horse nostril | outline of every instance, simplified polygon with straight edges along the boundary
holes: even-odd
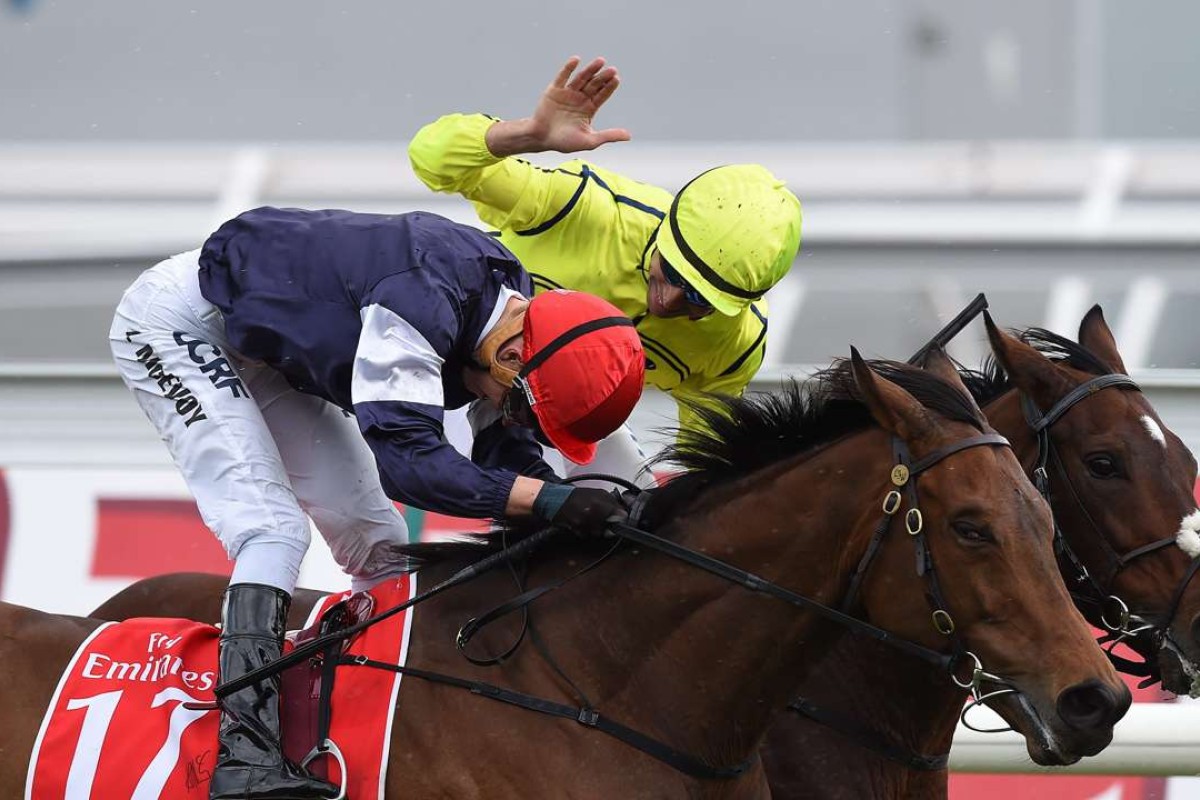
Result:
[[[1092,679],[1071,687],[1060,693],[1056,704],[1059,715],[1068,726],[1080,730],[1085,730],[1111,726],[1123,716],[1129,705],[1130,697],[1120,698],[1116,692],[1098,680]]]

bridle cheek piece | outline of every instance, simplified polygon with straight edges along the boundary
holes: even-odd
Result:
[[[952,652],[944,664],[954,684],[971,692],[971,699],[960,714],[962,723],[973,730],[986,731],[971,724],[966,715],[972,710],[992,698],[1019,691],[1009,682],[984,670],[980,658],[967,648],[958,633],[955,621],[946,604],[925,533],[924,520],[917,491],[917,478],[924,472],[954,453],[979,446],[1011,446],[1007,439],[999,434],[991,433],[965,439],[938,449],[914,463],[905,443],[894,436],[892,442],[895,464],[889,476],[894,487],[888,491],[882,505],[883,515],[862,558],[854,571],[847,593],[838,608],[848,614],[853,607],[868,569],[879,551],[892,519],[906,503],[908,507],[904,514],[904,528],[915,548],[917,572],[925,584],[925,595],[931,611],[930,618],[933,629],[951,640]],[[982,687],[985,682],[998,685],[998,689],[986,693]],[[963,663],[971,668],[964,678],[960,672]],[[794,709],[806,713],[801,706],[793,704]]]
[[[1071,573],[1071,594],[1076,603],[1097,608],[1099,620],[1108,633],[1099,640],[1110,660],[1118,670],[1131,675],[1145,677],[1140,686],[1144,687],[1162,679],[1152,656],[1140,650],[1145,660],[1139,663],[1115,654],[1115,647],[1124,642],[1135,648],[1142,635],[1151,634],[1155,650],[1170,638],[1170,628],[1182,602],[1184,593],[1200,568],[1200,559],[1195,559],[1177,586],[1161,622],[1155,623],[1131,612],[1129,604],[1109,590],[1119,573],[1139,558],[1169,547],[1175,543],[1174,535],[1135,548],[1123,554],[1117,552],[1102,532],[1084,504],[1050,438],[1050,428],[1076,404],[1106,388],[1114,387],[1140,391],[1140,386],[1126,374],[1107,374],[1090,379],[1067,394],[1043,415],[1028,395],[1022,394],[1022,408],[1027,422],[1035,433],[1039,452],[1033,472],[1034,485],[1046,500],[1050,502],[1050,478],[1048,466],[1052,456],[1058,475],[1096,534],[1096,539],[1108,558],[1110,565],[1102,579],[1098,580],[1086,567],[1067,541],[1056,520],[1054,528],[1054,548],[1065,573]]]

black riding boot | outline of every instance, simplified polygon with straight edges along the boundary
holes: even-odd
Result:
[[[281,679],[276,675],[224,698],[220,703],[219,751],[210,786],[210,799],[215,800],[310,800],[336,797],[338,788],[313,776],[285,759],[280,740],[279,697]],[[223,628],[219,640],[219,681],[227,682],[280,657],[290,598],[283,590],[261,584],[238,584],[229,587],[225,595],[222,613]]]

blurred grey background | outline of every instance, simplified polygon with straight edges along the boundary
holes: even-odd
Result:
[[[130,0],[116,3],[0,0],[0,390],[0,453],[45,451],[25,443],[32,429],[58,435],[47,404],[59,398],[96,410],[111,390],[111,410],[80,418],[80,427],[146,428],[113,376],[105,340],[112,307],[136,273],[171,253],[197,247],[218,223],[246,208],[264,203],[396,212],[421,207],[472,223],[466,203],[428,192],[410,173],[404,145],[418,126],[452,110],[523,116],[567,55],[604,55],[620,69],[624,83],[597,123],[629,127],[635,140],[592,153],[595,162],[672,190],[714,163],[761,161],[787,180],[805,204],[804,243],[795,270],[771,294],[771,330],[762,386],[846,352],[851,341],[873,355],[905,357],[978,291],[987,291],[998,321],[1013,326],[1043,325],[1070,335],[1091,303],[1102,302],[1131,368],[1191,410],[1200,351],[1193,315],[1200,289],[1200,6],[1188,0],[959,3],[920,0],[546,3],[529,0],[411,4]],[[952,349],[969,364],[983,358],[980,330],[974,327]],[[146,459],[162,461],[161,445],[150,441]],[[1200,445],[1199,411],[1189,441]]]
[[[755,0],[739,3],[614,0],[587,3],[526,0],[424,3],[208,0],[204,2],[5,0],[0,24],[0,138],[30,141],[347,141],[403,139],[431,117],[455,108],[523,115],[560,62],[573,53],[608,56],[627,80],[607,118],[646,140],[873,140],[1200,136],[1199,4],[1186,0],[1071,0],[992,3],[919,0]]]
[[[187,489],[158,437],[116,375],[106,340],[113,307],[136,274],[167,256],[197,247],[218,224],[247,208],[266,204],[397,212],[421,208],[476,223],[465,202],[431,193],[411,174],[404,146],[417,127],[451,110],[523,117],[568,55],[605,56],[620,69],[624,83],[597,123],[630,128],[634,142],[606,147],[589,156],[605,167],[672,190],[717,163],[761,162],[787,181],[805,205],[804,242],[794,270],[771,292],[767,358],[754,389],[767,390],[857,346],[870,355],[906,358],[980,290],[1001,325],[1044,326],[1072,336],[1091,303],[1102,303],[1128,365],[1166,423],[1194,450],[1200,448],[1200,124],[1200,5],[1196,0],[741,0],[538,0],[417,2],[277,0],[0,0],[0,598],[44,608],[82,614],[139,575],[97,570],[103,500],[187,502]],[[156,540],[155,570],[191,569],[199,545],[152,516],[154,539],[112,539],[106,546],[123,554]],[[649,390],[631,422],[650,451],[674,417],[673,403]],[[346,584],[316,535],[301,583],[332,588]],[[977,365],[986,354],[978,322],[950,348],[964,362]],[[1172,779],[1166,797],[1200,798],[1199,779]],[[462,529],[443,520],[425,527],[428,536]],[[1059,783],[1031,796],[1062,796]]]

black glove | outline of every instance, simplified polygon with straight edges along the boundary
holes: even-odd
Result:
[[[560,484],[547,484],[540,492],[534,503],[534,513],[551,523],[584,535],[601,536],[606,532],[609,519],[615,517],[624,519],[626,514],[623,504],[611,493],[597,488],[576,487]]]
[[[625,489],[620,492],[620,498],[627,515],[628,524],[634,527],[643,527],[645,512],[648,503],[653,495],[653,490],[641,489]]]

